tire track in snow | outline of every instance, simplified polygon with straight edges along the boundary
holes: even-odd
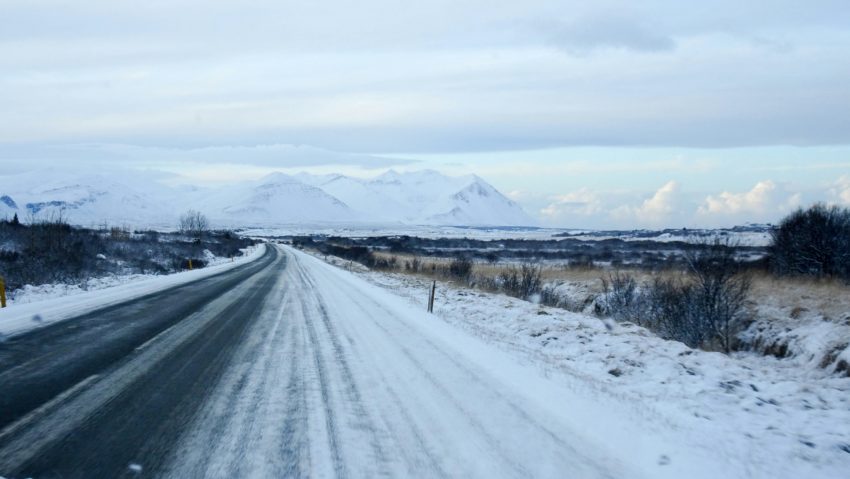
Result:
[[[448,369],[457,371],[463,375],[463,382],[489,394],[491,401],[507,409],[508,416],[512,416],[518,424],[523,424],[531,435],[541,434],[547,438],[547,444],[555,444],[573,463],[571,467],[593,472],[598,477],[618,477],[613,474],[605,473],[606,468],[596,460],[584,455],[550,428],[540,423],[512,398],[499,392],[492,383],[482,381],[480,372],[472,370],[455,356],[404,321],[396,319],[398,313],[387,308],[333,275],[324,271],[325,264],[320,264],[310,272],[322,276],[323,291],[333,291],[338,303],[340,296],[344,296],[350,304],[360,310],[363,318],[368,320],[368,324],[379,329],[383,338],[395,338],[416,337],[417,342],[424,344],[431,357],[435,352],[441,359],[435,363],[432,358],[428,363],[422,362],[410,349],[401,342],[386,341],[384,347],[397,349],[428,381],[435,390],[439,392],[459,411],[459,416],[470,422],[479,437],[486,441],[488,446],[499,453],[493,455],[495,460],[502,461],[518,476],[532,476],[531,472],[521,461],[507,459],[514,456],[511,447],[492,435],[481,421],[475,418],[477,411],[469,409],[458,399],[457,392],[445,386],[442,380],[430,371],[440,371],[439,362],[445,362]],[[358,323],[359,328],[352,328],[360,332],[366,321]],[[423,354],[423,348],[417,347],[418,356]]]
[[[307,286],[318,312],[325,331],[332,345],[332,352],[336,366],[341,369],[341,378],[344,383],[344,391],[347,397],[349,406],[353,409],[357,421],[356,426],[370,436],[370,446],[375,457],[380,464],[384,464],[388,461],[380,443],[380,439],[374,421],[364,406],[364,401],[361,393],[353,378],[355,377],[339,338],[340,334],[334,326],[318,287],[299,264],[298,272],[301,278]],[[351,337],[346,337],[347,341],[351,344]]]

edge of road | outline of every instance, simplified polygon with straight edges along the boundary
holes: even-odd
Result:
[[[228,262],[200,269],[156,276],[93,291],[18,305],[0,310],[0,341],[67,319],[164,290],[223,273],[258,260],[264,256],[269,246],[265,243],[260,243],[246,254],[237,258],[232,262]]]

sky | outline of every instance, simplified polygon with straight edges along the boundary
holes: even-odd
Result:
[[[271,171],[341,172],[365,177],[387,170],[435,169],[448,174],[478,174],[516,201],[544,225],[593,228],[725,226],[747,222],[774,222],[787,212],[816,201],[850,205],[850,8],[845,0],[682,1],[459,0],[343,2],[149,0],[145,2],[0,0],[0,166],[6,173],[57,164],[76,168],[131,167],[176,173],[196,182],[211,183],[258,177]]]

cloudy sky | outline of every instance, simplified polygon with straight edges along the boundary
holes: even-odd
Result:
[[[775,220],[789,210],[818,200],[850,205],[850,8],[845,0],[585,1],[555,0],[493,1],[273,1],[149,0],[144,2],[0,0],[0,164],[7,173],[42,166],[154,168],[187,175],[195,181],[214,182],[258,176],[272,170],[372,174],[388,169],[435,169],[451,174],[477,173],[511,196],[545,224],[580,227],[711,226]]]

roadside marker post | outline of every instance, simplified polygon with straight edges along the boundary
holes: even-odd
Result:
[[[433,309],[435,297],[436,281],[433,281],[432,284],[430,291],[427,309],[428,314],[429,313],[433,313]]]
[[[0,307],[5,308],[6,308],[6,298],[5,285],[5,281],[3,277],[0,277]]]
[[[192,260],[190,259],[188,259],[188,269],[191,270],[193,269]]]

